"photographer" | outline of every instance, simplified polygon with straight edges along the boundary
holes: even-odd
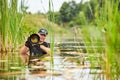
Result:
[[[24,46],[22,47],[20,51],[20,55],[24,63],[29,65],[31,59],[39,58],[39,57],[47,55],[50,55],[50,44],[46,42],[45,41],[47,34],[48,36],[48,31],[45,29],[40,29],[37,34],[34,34],[30,35],[30,36],[27,41],[26,41]],[[32,38],[33,36],[33,41],[37,41],[38,39],[38,42],[34,43],[36,44],[32,43]],[[30,54],[27,53],[29,50]],[[35,40],[34,38],[35,36]]]

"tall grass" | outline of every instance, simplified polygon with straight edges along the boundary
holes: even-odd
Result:
[[[118,8],[120,1],[118,0],[100,0],[102,4],[102,5],[98,3],[97,7],[96,5],[95,15],[94,13],[95,19],[96,28],[100,33],[101,35],[100,38],[98,37],[98,42],[103,42],[103,43],[105,47],[104,49],[105,49],[102,53],[103,55],[101,63],[102,64],[101,66],[104,71],[105,71],[106,79],[107,80],[118,80],[120,76],[120,62],[119,62],[120,60],[118,56],[119,56],[120,50],[120,46],[119,48],[120,42],[120,37],[119,39],[120,33],[120,22],[119,24],[120,16],[120,12]],[[98,35],[96,32],[96,31],[93,27],[94,31],[93,31],[91,36],[90,33],[91,35],[90,29],[85,29],[84,33],[85,35],[85,39],[90,42],[95,40],[95,38],[90,38],[93,37],[95,35],[96,38]],[[100,39],[101,38],[102,38],[102,40]]]
[[[22,10],[24,7],[23,3],[25,3],[21,0],[21,13],[18,13],[18,0],[0,0],[0,5],[1,3],[0,10],[0,17],[1,15],[0,19],[1,23],[0,29],[1,27],[0,34],[1,43],[0,41],[1,44],[0,45],[1,50],[0,48],[0,53],[2,58],[0,58],[1,61],[4,60],[8,60],[9,53],[8,55],[7,52],[8,54],[9,49],[11,51],[15,50],[16,47],[20,45],[17,44],[21,41],[22,37],[21,34],[22,36],[21,30],[20,28],[23,17],[24,12],[23,14]],[[19,59],[17,59],[14,57],[14,52],[13,54],[11,52],[10,55],[13,55],[11,58],[10,57],[11,61],[14,61],[15,58],[16,60],[17,61],[12,63],[20,62],[19,61]],[[7,66],[4,66],[3,69],[6,68],[8,69],[9,67],[9,63],[7,62],[3,64]],[[6,54],[2,54],[5,53],[6,53]],[[0,65],[1,64],[3,63],[0,63]]]
[[[6,30],[8,27],[8,1],[6,0],[0,0],[1,6],[0,5],[1,9],[0,7],[1,12],[0,10],[1,14],[1,32],[0,33],[2,41],[0,41],[4,44],[1,44],[2,48],[1,46],[2,50],[5,49],[5,45],[6,37],[5,39],[6,34]]]
[[[9,46],[9,48],[13,47],[14,48],[16,47],[16,43],[21,41],[22,38],[20,38],[21,31],[19,30],[21,30],[20,27],[22,21],[23,15],[22,11],[21,13],[18,13],[18,0],[9,0],[9,3],[8,0],[0,0],[1,2],[1,10],[0,8],[1,12],[0,10],[1,14],[1,29],[0,34],[1,32],[2,45],[2,49],[8,48]],[[22,0],[21,3],[22,1],[21,5],[22,4],[21,6],[24,6]]]
[[[106,68],[105,67],[106,72],[107,80],[113,80],[118,79],[119,76],[117,75],[120,75],[120,71],[119,68],[120,64],[118,63],[119,59],[117,56],[119,56],[119,51],[118,51],[120,48],[120,47],[118,47],[120,43],[119,41],[120,41],[119,35],[120,31],[119,30],[120,24],[118,22],[120,18],[120,11],[119,13],[118,8],[120,1],[118,0],[114,1],[112,0],[108,0],[110,1],[105,1],[101,2],[103,3],[103,7],[102,5],[100,12],[99,10],[99,14],[101,15],[96,17],[102,22],[98,23],[97,21],[98,26],[102,24],[104,26],[100,26],[102,27],[102,29],[106,30],[104,34],[103,32],[104,38],[104,40],[106,44],[105,43],[106,49],[105,47],[106,61],[106,66],[105,64]]]
[[[51,68],[55,67],[54,66],[54,28],[53,30],[54,24],[54,13],[52,12],[54,12],[53,8],[54,8],[52,0],[49,0],[49,10],[48,19],[51,19],[52,21],[52,23],[49,23],[50,27],[49,25],[50,37],[50,41],[51,55]]]

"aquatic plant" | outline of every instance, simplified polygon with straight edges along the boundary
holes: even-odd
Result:
[[[102,68],[105,72],[106,78],[108,80],[115,80],[119,79],[120,71],[119,65],[120,66],[118,55],[119,57],[120,50],[119,52],[120,46],[119,48],[120,43],[120,39],[119,36],[120,32],[119,29],[120,25],[119,21],[120,17],[120,10],[119,5],[120,7],[120,1],[118,0],[112,1],[114,0],[107,0],[109,1],[104,0],[100,0],[97,4],[95,10],[94,16],[95,18],[93,24],[96,26],[94,27],[89,27],[89,30],[88,28],[83,30],[84,38],[86,40],[92,43],[91,44],[92,46],[97,39],[97,41],[98,43],[102,43],[102,44],[104,47],[102,53],[101,51],[102,60],[100,62]],[[100,34],[100,37],[98,33],[97,32],[96,34],[97,30]],[[93,52],[94,50],[96,54],[96,52],[94,49]],[[93,30],[95,31],[90,31]],[[96,44],[99,45],[100,45],[100,44]]]

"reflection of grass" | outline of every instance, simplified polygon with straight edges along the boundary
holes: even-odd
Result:
[[[19,54],[15,52],[16,53],[13,53],[9,52],[8,54],[7,52],[7,56],[5,53],[1,55],[0,56],[2,57],[0,61],[0,71],[2,72],[15,71],[21,71],[22,69],[22,65],[21,67],[22,63],[22,59],[21,61]]]
[[[79,66],[81,64],[82,60],[81,58],[77,58],[73,57],[74,58],[67,58],[68,61],[77,63]]]

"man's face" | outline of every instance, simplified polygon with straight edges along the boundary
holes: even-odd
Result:
[[[46,35],[44,34],[39,34],[40,38],[40,41],[43,42],[45,41],[46,37]]]

